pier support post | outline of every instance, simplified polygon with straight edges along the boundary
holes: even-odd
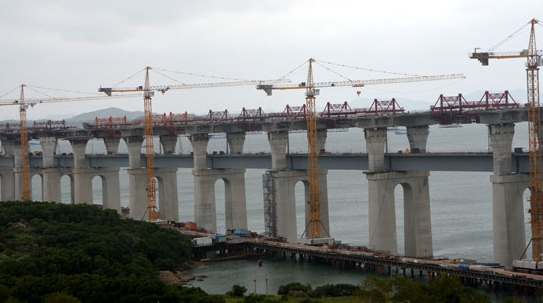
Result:
[[[381,172],[385,171],[384,155],[385,151],[385,146],[387,139],[387,128],[365,128],[364,131],[366,143],[366,147],[368,155],[368,170],[371,172]]]
[[[426,153],[427,140],[429,133],[429,126],[413,126],[411,127],[407,127],[406,130],[407,135],[410,147],[410,151],[413,153]]]
[[[225,226],[227,230],[247,230],[246,196],[245,185],[245,169],[203,169],[197,170],[193,170],[194,181],[195,207],[194,211],[196,224],[210,232],[217,232],[216,208],[215,191],[215,184],[217,180],[222,179],[225,185]]]
[[[86,167],[85,154],[88,139],[71,139],[70,142],[72,147],[74,158],[73,180],[74,184],[74,204],[93,204],[92,189],[92,176],[91,170]]]
[[[40,142],[42,150],[42,164],[44,169],[42,174],[43,180],[43,189],[42,187],[44,201],[57,202],[61,202],[61,184],[60,179],[61,177],[59,168],[55,167],[54,159],[57,146],[57,138],[53,137],[40,137]]]
[[[141,151],[143,140],[143,136],[131,136],[123,138],[127,145],[129,160],[129,166],[127,170],[129,182],[129,198],[130,218],[137,220],[144,220],[149,217],[147,213],[146,213],[148,205],[146,187],[146,170],[141,168]]]
[[[159,201],[158,202],[160,217],[162,219],[170,221],[179,221],[178,191],[177,190],[177,168],[155,168],[155,174],[158,180]]]
[[[491,177],[493,202],[493,243],[494,261],[509,268],[512,266],[513,260],[520,258],[526,245],[525,234],[523,200],[523,193],[529,184],[529,175],[525,174],[512,174],[512,142],[514,134],[514,124],[509,123],[503,124],[488,125],[488,129],[490,145],[493,153],[493,167],[494,173]]]
[[[392,254],[397,254],[396,218],[395,214],[394,189],[400,183],[404,188],[404,213],[405,255],[417,257],[429,257],[433,255],[428,177],[430,172],[391,172],[387,173],[367,173],[369,198],[369,244],[371,249],[382,251]]]
[[[117,154],[118,150],[118,147],[120,142],[120,138],[116,137],[105,137],[104,139],[103,137],[104,145],[105,145],[107,154],[112,155],[113,155]]]
[[[242,154],[245,140],[245,133],[227,133],[226,138],[227,136],[227,141],[229,148],[229,153],[232,154]]]
[[[272,170],[282,170],[286,169],[286,148],[288,141],[288,131],[278,131],[276,132],[268,132],[268,141],[270,145],[271,150]]]
[[[0,169],[1,181],[1,201],[11,201],[15,200],[15,180],[14,175],[13,168],[9,167],[1,167]]]
[[[175,149],[178,139],[176,135],[163,135],[161,136],[160,137],[160,142],[162,145],[163,150],[163,154],[173,154],[175,153]]]

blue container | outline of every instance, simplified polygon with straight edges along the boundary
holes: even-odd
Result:
[[[215,239],[216,241],[216,243],[221,243],[226,242],[227,238],[226,239],[226,235],[216,235]]]
[[[523,148],[521,147],[515,147],[514,150],[515,153],[522,153],[523,152]]]
[[[469,268],[469,265],[467,265],[461,264],[463,265],[459,265],[459,269],[465,269],[469,270],[470,266]]]
[[[238,236],[247,236],[247,232],[243,231],[235,231],[234,230],[233,235]]]

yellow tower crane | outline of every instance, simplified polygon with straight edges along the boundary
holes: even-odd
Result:
[[[310,219],[301,237],[307,234],[312,239],[322,238],[321,229],[326,233],[326,237],[330,237],[330,233],[326,229],[320,218],[321,207],[320,196],[318,162],[317,127],[317,116],[315,103],[316,97],[319,93],[319,88],[330,87],[362,87],[368,85],[388,84],[445,80],[466,78],[463,74],[436,75],[434,76],[422,76],[380,71],[350,66],[317,60],[311,58],[305,62],[308,62],[308,69],[307,82],[302,82],[298,84],[266,84],[258,85],[257,89],[265,91],[270,97],[273,90],[306,89],[306,123],[308,143],[308,164],[309,186],[309,205]],[[335,72],[347,81],[314,82],[313,75],[313,63],[322,63],[370,71],[406,76],[408,77],[381,79],[359,80],[351,80]],[[332,70],[325,66],[323,67],[333,72]]]
[[[147,209],[144,215],[148,213],[148,220],[154,223],[158,218],[158,210],[156,204],[156,182],[154,168],[154,158],[155,154],[153,138],[153,123],[152,100],[155,90],[164,93],[170,90],[204,88],[242,86],[249,85],[257,85],[265,83],[279,83],[290,82],[283,78],[275,80],[241,80],[225,82],[186,84],[179,82],[179,84],[172,85],[150,86],[149,71],[152,70],[158,71],[149,66],[145,68],[145,82],[144,86],[132,87],[99,88],[99,92],[103,92],[109,96],[116,92],[143,92],[144,105],[145,125],[146,171],[146,187],[148,203]],[[201,76],[203,75],[188,74],[195,76]],[[216,78],[227,79],[219,77],[211,77]],[[167,77],[173,80],[178,81],[169,77]]]
[[[490,59],[500,59],[523,58],[527,59],[526,67],[527,81],[527,97],[529,109],[529,151],[530,173],[530,210],[532,237],[528,247],[532,243],[532,257],[534,261],[540,262],[542,258],[543,232],[543,180],[542,141],[540,111],[539,86],[539,68],[542,64],[542,53],[536,49],[535,25],[540,24],[538,20],[532,19],[522,27],[495,46],[486,52],[477,52],[477,48],[470,54],[470,58],[479,60],[483,66],[487,66]],[[527,26],[531,26],[528,48],[519,52],[493,52],[494,49],[514,36]]]
[[[58,97],[36,98],[25,98],[25,88],[34,88],[23,83],[20,87],[20,97],[13,99],[0,99],[0,106],[19,106],[20,122],[21,151],[22,193],[22,200],[32,200],[31,193],[30,170],[28,141],[27,118],[26,114],[29,107],[33,107],[38,104],[56,103],[63,102],[72,102],[98,100],[109,99],[115,99],[136,97],[136,95],[124,94],[126,95],[107,96],[99,95],[79,97]]]

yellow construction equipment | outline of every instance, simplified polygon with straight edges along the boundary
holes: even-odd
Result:
[[[36,98],[25,98],[25,89],[29,85],[22,84],[20,87],[20,99],[0,99],[0,106],[19,106],[20,120],[21,151],[22,193],[22,200],[32,200],[31,193],[30,168],[29,157],[27,121],[26,112],[29,107],[33,107],[37,104],[84,101],[107,99],[115,99],[136,97],[136,95],[128,95],[130,94],[111,96],[106,96],[100,95],[80,97],[58,97]]]
[[[329,87],[362,87],[367,85],[388,84],[443,80],[466,78],[463,74],[457,74],[430,76],[424,76],[394,73],[393,72],[377,71],[378,72],[406,76],[398,78],[360,80],[351,80],[336,72],[335,73],[348,80],[345,81],[314,82],[313,75],[313,63],[323,63],[371,71],[376,71],[368,69],[320,61],[311,58],[306,61],[308,64],[308,71],[307,82],[302,82],[298,84],[266,84],[258,85],[257,89],[265,91],[270,97],[273,90],[306,89],[306,121],[308,144],[308,164],[309,186],[309,205],[310,219],[301,237],[307,234],[312,239],[321,238],[321,229],[330,237],[329,233],[322,222],[320,213],[321,211],[318,163],[317,127],[316,123],[317,117],[315,102],[316,96],[320,93],[318,88]],[[327,66],[325,68],[331,71]]]
[[[532,243],[532,256],[533,260],[539,262],[542,260],[543,228],[543,182],[542,151],[541,147],[542,141],[540,113],[539,86],[539,68],[542,64],[542,53],[536,49],[535,25],[540,23],[537,19],[532,19],[526,24],[497,45],[486,52],[477,52],[477,48],[470,54],[470,58],[479,60],[483,66],[488,65],[490,59],[526,58],[527,88],[527,97],[529,109],[529,151],[530,173],[530,210],[532,237],[528,247]],[[528,48],[519,52],[509,52],[501,53],[492,51],[497,47],[514,36],[527,26],[531,26]]]
[[[154,158],[155,154],[153,138],[153,123],[152,100],[155,91],[159,91],[163,94],[170,90],[221,87],[226,87],[252,85],[259,85],[265,83],[279,83],[290,82],[286,79],[268,80],[267,81],[259,80],[245,80],[225,82],[208,83],[186,84],[182,83],[174,85],[150,86],[149,73],[150,70],[157,70],[147,66],[145,69],[145,86],[117,88],[99,88],[99,92],[102,92],[111,97],[113,92],[143,92],[145,123],[145,137],[146,159],[146,187],[148,203],[147,209],[143,216],[148,213],[148,220],[152,222],[156,221],[159,215],[156,203],[156,182],[154,168]]]

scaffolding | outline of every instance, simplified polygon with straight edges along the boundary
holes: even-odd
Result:
[[[276,203],[275,194],[274,177],[272,171],[267,171],[263,176],[263,193],[264,207],[265,229],[265,234],[271,237],[277,237],[277,226]]]

